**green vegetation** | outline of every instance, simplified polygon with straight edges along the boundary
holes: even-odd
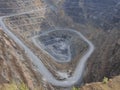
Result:
[[[18,88],[18,90],[29,90],[27,86],[22,82]]]
[[[72,90],[80,90],[80,88],[73,87]]]
[[[29,90],[29,88],[22,82],[21,84],[17,85],[17,84],[13,82],[9,84],[5,84],[1,85],[1,86],[0,90]]]
[[[106,77],[105,76],[102,82],[105,84],[108,83],[109,79]]]
[[[17,84],[14,82],[9,83],[11,84],[4,84],[0,85],[0,90],[29,90],[28,86],[23,82],[19,83],[21,84]],[[37,87],[33,90],[45,90],[43,86],[41,85]],[[75,88],[75,90],[76,90],[76,89]]]

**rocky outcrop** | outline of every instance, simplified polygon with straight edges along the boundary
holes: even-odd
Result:
[[[120,88],[120,76],[116,76],[118,77],[114,77],[114,78],[109,80],[107,83],[99,82],[95,83],[87,84],[79,89],[82,90],[119,90]]]

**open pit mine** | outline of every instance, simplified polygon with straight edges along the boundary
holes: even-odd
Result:
[[[79,87],[85,84],[90,82],[101,81],[105,77],[111,78],[112,77],[120,74],[120,12],[120,0],[0,0],[0,35],[1,45],[0,43],[1,48],[0,57],[2,61],[3,65],[0,69],[0,83],[4,84],[13,83],[17,83],[14,85],[20,86],[24,84],[28,89],[24,90],[72,90],[73,87]],[[5,49],[8,48],[10,53],[6,53],[9,51]],[[4,43],[6,47],[2,47]],[[19,90],[18,88],[14,90]]]

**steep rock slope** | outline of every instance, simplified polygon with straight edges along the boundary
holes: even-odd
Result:
[[[12,40],[1,30],[0,31],[0,85],[7,84],[11,84],[9,83],[15,82],[17,84],[22,83],[22,82],[26,84],[29,88],[29,89],[34,90],[34,88],[40,85],[41,83],[41,79],[39,74],[37,74],[37,73],[34,69],[32,64],[29,59],[26,55],[24,51],[24,50],[20,49],[22,48],[20,47]]]
[[[74,21],[75,22],[82,24],[88,24],[88,22],[91,26],[92,25],[97,28],[102,28],[104,30],[109,30],[114,28],[115,27],[120,28],[119,26],[120,22],[120,12],[119,14],[120,10],[120,1],[118,0],[73,0],[75,1],[69,0],[65,0],[65,2],[63,6],[67,15],[71,17]]]
[[[120,19],[119,15],[120,9],[120,1],[118,0],[73,0],[61,0],[62,4],[62,5],[59,6],[61,10],[64,10],[64,16],[70,19],[71,19],[71,23],[69,20],[69,26],[70,24],[72,29],[73,28],[79,31],[85,35],[95,46],[95,50],[93,54],[89,59],[87,65],[87,67],[84,73],[85,77],[84,80],[85,84],[86,82],[101,81],[104,76],[109,77],[115,76],[120,74],[120,33]]]

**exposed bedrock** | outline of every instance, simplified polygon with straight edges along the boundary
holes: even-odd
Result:
[[[69,0],[65,0],[64,5],[63,3],[63,7],[68,16],[69,16],[76,22],[82,24],[88,24],[88,23],[94,26],[95,27],[100,28],[104,30],[110,30],[117,27],[118,28],[120,28],[120,1],[118,0],[73,0],[75,1]]]

